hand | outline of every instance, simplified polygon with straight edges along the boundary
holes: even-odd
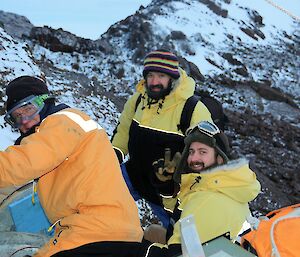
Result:
[[[165,157],[158,160],[152,163],[154,170],[156,176],[160,181],[165,182],[172,179],[174,173],[179,163],[181,158],[181,154],[178,152],[175,153],[172,160],[171,159],[171,150],[168,148],[166,148],[165,151]]]
[[[151,243],[155,243],[166,244],[166,234],[167,230],[163,227],[161,225],[155,224],[151,224],[151,225],[147,227],[144,231],[144,239],[145,239],[151,242]]]

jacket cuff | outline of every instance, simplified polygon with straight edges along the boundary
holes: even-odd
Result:
[[[120,164],[123,163],[124,157],[124,156],[123,152],[119,149],[114,147],[114,150],[118,159]]]

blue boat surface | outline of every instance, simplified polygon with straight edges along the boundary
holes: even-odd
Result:
[[[12,256],[17,257],[22,257],[26,255],[32,255],[43,245],[49,240],[50,235],[47,231],[50,224],[41,206],[38,198],[36,194],[34,196],[34,205],[32,201],[32,182],[22,187],[14,189],[14,190],[1,198],[0,205],[0,257]]]

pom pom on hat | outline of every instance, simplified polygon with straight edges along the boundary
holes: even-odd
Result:
[[[18,102],[27,97],[31,95],[38,95],[49,94],[49,91],[47,86],[45,82],[42,80],[38,78],[30,76],[22,76],[13,80],[7,85],[6,90],[6,94],[8,98],[6,103],[6,107],[7,111],[8,111],[14,107]]]
[[[176,55],[170,52],[162,50],[158,50],[150,52],[146,57],[145,56],[143,75],[145,79],[147,75],[150,71],[164,73],[170,76],[175,79],[179,79],[180,75],[178,68],[179,68],[179,63],[178,59]]]

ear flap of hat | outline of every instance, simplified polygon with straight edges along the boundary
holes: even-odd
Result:
[[[225,163],[227,163],[229,160],[228,155],[229,157],[230,149],[230,145],[227,137],[223,131],[219,131],[221,132],[215,136],[216,140],[216,147],[215,147],[218,152],[222,157],[223,158]]]

